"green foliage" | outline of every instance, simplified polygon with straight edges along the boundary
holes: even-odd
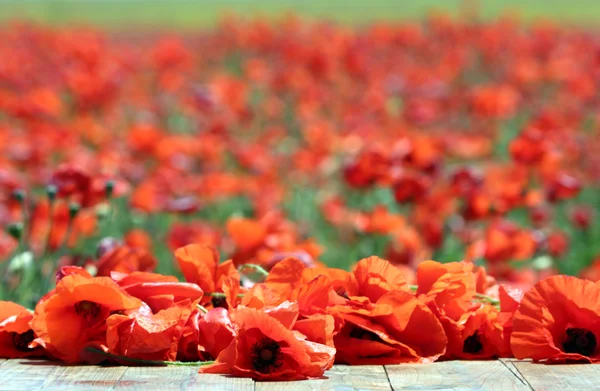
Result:
[[[454,15],[459,14],[466,4],[476,3],[457,0],[418,0],[406,1],[384,0],[359,1],[337,0],[322,1],[318,0],[266,0],[260,1],[238,0],[205,0],[201,1],[175,0],[6,0],[1,3],[0,21],[19,19],[30,20],[58,25],[91,24],[117,29],[145,28],[150,27],[172,29],[195,29],[214,25],[219,19],[223,12],[232,12],[238,15],[251,16],[277,17],[291,11],[305,17],[334,20],[345,23],[363,23],[376,20],[410,20],[423,17],[432,10],[438,10]],[[564,0],[493,0],[479,2],[478,7],[483,18],[494,18],[506,13],[514,11],[524,19],[529,21],[544,18],[566,23],[594,25],[600,16],[600,2],[593,0],[581,0],[575,3]]]

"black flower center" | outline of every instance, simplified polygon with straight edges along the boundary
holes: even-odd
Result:
[[[567,353],[577,353],[585,356],[589,356],[593,354],[597,345],[597,340],[594,333],[584,328],[566,328],[566,338],[563,343],[563,350]]]
[[[344,287],[339,287],[335,290],[336,294],[345,299],[349,299],[349,295],[347,291]]]
[[[220,297],[216,296],[212,298],[211,302],[214,308],[223,308],[227,309],[228,307],[227,302],[225,297]]]
[[[263,338],[254,344],[251,349],[251,354],[253,366],[256,370],[262,373],[268,373],[281,367],[283,361],[283,357],[279,343],[269,338]]]
[[[479,353],[483,349],[483,345],[480,338],[479,333],[479,331],[475,331],[472,335],[468,336],[464,341],[463,346],[463,352],[466,353],[471,354],[475,354]]]
[[[100,314],[101,308],[99,304],[89,301],[83,300],[85,301],[80,301],[74,304],[76,314],[86,319],[94,319]]]
[[[352,338],[364,340],[374,341],[378,341],[379,337],[374,333],[370,331],[357,327],[355,327],[350,331],[349,336]]]
[[[17,333],[15,332],[11,333],[13,345],[17,351],[26,352],[33,350],[28,345],[33,341],[34,337],[33,329],[23,333]]]

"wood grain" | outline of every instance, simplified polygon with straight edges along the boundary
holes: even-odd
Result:
[[[447,362],[438,362],[431,364],[410,364],[386,366],[390,382],[394,391],[401,390],[427,390],[431,389],[440,390],[530,390],[529,386],[516,376],[500,361],[449,361]]]
[[[189,384],[191,378],[197,374],[197,368],[193,367],[129,367],[113,390],[142,390],[155,389],[165,391],[188,389],[187,385]]]
[[[511,362],[524,377],[534,390],[544,391],[565,390],[596,390],[600,389],[600,369],[597,365],[583,364],[553,365],[535,364],[530,362],[518,361]]]
[[[500,361],[501,362],[518,378],[525,384],[527,384],[530,388],[531,386],[524,377],[519,370],[515,367],[514,362],[520,361],[518,359],[512,358],[501,358]]]
[[[600,390],[600,372],[596,365],[545,365],[511,359],[503,359],[499,361],[455,361],[430,364],[413,364],[386,366],[334,366],[322,379],[288,382],[254,382],[250,379],[213,375],[198,375],[196,367],[110,367],[88,366],[62,366],[49,361],[20,359],[8,360],[0,359],[0,391],[41,390],[158,390],[162,391],[195,389],[225,391],[342,391],[359,390],[382,391],[401,390],[512,390]]]
[[[11,391],[36,390],[40,389],[49,375],[56,370],[60,368],[54,363],[44,360],[13,359],[5,362],[0,366],[0,390],[5,391]]]
[[[110,367],[104,366],[62,366],[57,368],[48,375],[40,390],[48,391],[53,390],[108,390],[115,386],[125,373],[128,368],[117,366]]]
[[[201,374],[195,373],[190,379],[187,385],[189,389],[200,390],[231,391],[254,391],[254,382],[248,378],[237,378],[220,375],[206,374]]]
[[[311,391],[315,390],[322,391],[349,391],[353,390],[370,391],[391,391],[391,387],[388,380],[385,370],[382,366],[334,366],[331,370],[326,372],[324,379],[318,379],[301,381],[285,382],[255,382],[255,391]]]

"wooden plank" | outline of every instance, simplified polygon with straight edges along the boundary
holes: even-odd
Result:
[[[172,366],[170,367],[129,367],[114,389],[117,390],[138,390],[159,389],[163,391],[177,390],[186,389],[188,384],[193,376],[197,375],[197,367],[180,367]]]
[[[374,391],[391,391],[391,387],[383,366],[336,366],[326,372],[323,379],[318,379],[302,381],[284,382],[256,382],[255,387],[256,391],[325,391],[336,391],[365,390]]]
[[[115,386],[128,369],[126,367],[116,366],[58,366],[46,379],[42,386],[41,390],[47,391],[56,390],[108,390]]]
[[[549,391],[558,390],[562,391],[567,390],[598,390],[600,386],[600,372],[598,366],[587,364],[551,365],[539,364],[523,361],[516,361],[512,363],[519,371],[534,390],[540,390]]]
[[[43,360],[13,359],[5,362],[0,366],[0,390],[6,391],[39,390],[48,376],[60,367],[57,367],[57,363]]]
[[[394,391],[399,390],[433,389],[464,390],[531,390],[529,386],[516,376],[500,361],[449,361],[430,364],[407,364],[386,366],[390,382]]]
[[[205,374],[197,374],[197,373],[191,377],[187,385],[188,389],[206,390],[225,391],[254,391],[254,383],[252,379],[231,377],[221,375]]]
[[[517,368],[515,367],[514,362],[518,362],[520,360],[513,358],[501,358],[500,361],[517,377],[525,384],[527,384],[530,388],[531,386],[526,380]]]

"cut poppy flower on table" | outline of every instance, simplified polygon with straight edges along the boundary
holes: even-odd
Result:
[[[436,361],[517,358],[542,363],[600,363],[600,90],[600,41],[592,27],[522,21],[515,17],[485,18],[467,1],[457,16],[433,12],[420,21],[374,21],[360,25],[310,19],[293,13],[277,18],[229,15],[206,29],[123,32],[94,26],[55,26],[31,22],[0,25],[0,225],[0,358],[41,357],[70,364],[191,365],[206,373],[280,381],[320,378],[336,364],[357,365],[429,364]]]

